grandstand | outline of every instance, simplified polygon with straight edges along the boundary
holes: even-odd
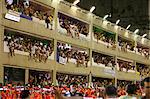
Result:
[[[25,0],[20,0],[15,4],[11,4],[11,2],[4,2],[7,0],[1,0],[0,3],[0,70],[0,83],[6,84],[11,82],[12,83],[19,83],[23,84],[30,83],[39,83],[42,81],[46,81],[54,85],[63,84],[60,82],[68,83],[67,80],[71,82],[76,79],[75,83],[81,80],[82,85],[92,87],[92,81],[94,87],[95,82],[99,82],[107,80],[105,84],[113,83],[116,87],[118,82],[133,82],[140,81],[150,74],[150,41],[147,39],[137,35],[133,32],[123,28],[100,17],[96,16],[88,11],[79,8],[65,1],[57,0],[32,0],[28,2],[22,2]],[[101,87],[101,84],[97,85]]]

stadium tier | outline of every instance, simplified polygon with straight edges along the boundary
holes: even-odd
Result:
[[[99,86],[103,85],[102,80],[107,84],[113,84],[117,87],[117,82],[131,82],[140,81],[149,75],[150,75],[150,41],[147,39],[137,35],[132,32],[121,27],[115,24],[101,18],[89,12],[79,8],[65,1],[57,0],[29,0],[29,2],[24,2],[24,0],[13,0],[17,3],[11,3],[11,0],[1,0],[0,3],[0,82],[4,84],[13,83],[13,84],[17,83],[24,84],[28,83],[33,84],[38,84],[43,81],[45,81],[45,84],[50,83],[54,85],[62,85],[65,83],[78,83],[79,79],[80,79],[83,86],[90,87]]]

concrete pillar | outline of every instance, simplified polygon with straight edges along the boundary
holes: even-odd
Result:
[[[118,74],[117,65],[117,58],[118,46],[118,35],[119,37],[118,32],[116,32],[115,40],[116,44],[116,47],[115,51],[116,49],[116,54],[114,58],[115,58],[115,68],[114,66],[115,74],[115,79],[114,77],[115,81],[115,87],[117,87],[117,78]]]
[[[90,88],[92,84],[92,73],[90,72],[88,76],[88,87]]]
[[[54,39],[54,60],[57,61],[57,41],[58,40]]]
[[[137,68],[136,61],[134,61],[133,64],[133,66],[135,66],[134,70],[137,72]]]
[[[52,70],[52,82],[55,87],[57,83],[56,82],[56,70]]]
[[[150,19],[150,0],[148,0],[148,11],[149,21]],[[148,35],[149,40],[150,38],[150,30],[147,31]],[[150,27],[150,26],[149,24],[149,29]],[[148,23],[150,24],[150,22]]]
[[[25,69],[25,84],[27,84],[29,80],[29,69],[27,69],[29,68]]]
[[[58,30],[57,27],[57,22],[60,20],[57,20],[58,16],[58,8],[59,0],[54,0],[52,1],[52,5],[54,5],[55,9],[54,14],[54,18],[53,16],[54,20],[54,30],[57,31]]]
[[[58,84],[56,82],[56,74],[57,70],[56,72],[57,68],[56,70],[57,66],[55,65],[52,71],[50,69],[50,71],[52,75],[52,81],[53,85],[54,85]],[[57,62],[57,41],[58,40],[54,39],[54,61]]]
[[[0,83],[4,83],[4,68],[0,62]]]
[[[93,40],[93,18],[94,18],[92,13],[90,13],[90,17],[88,18],[90,18],[90,22],[89,29],[90,40]]]
[[[118,36],[119,36],[117,32],[115,38],[116,46],[116,50],[118,53]]]
[[[90,21],[89,30],[90,40],[93,41],[93,15],[94,14],[90,13]],[[92,42],[90,42],[90,46],[89,55],[90,66],[92,66]]]
[[[54,29],[57,34],[58,30],[58,26],[57,28],[58,23],[57,25],[58,21],[60,20],[57,20],[58,16],[58,10],[59,0],[52,0],[52,4],[55,8],[54,15]],[[56,68],[56,64],[54,68],[52,71],[50,71],[52,75],[52,81],[53,85],[56,85],[56,71],[57,73]],[[58,40],[54,39],[54,61],[57,62],[57,41]]]
[[[3,30],[4,32],[3,27],[1,24],[2,24],[2,10],[3,4],[3,0],[0,0],[0,83],[3,83],[4,81],[4,69],[3,64],[1,60],[2,59],[3,47],[2,48],[3,40],[3,32],[4,34]]]
[[[90,49],[89,52],[89,58],[90,66],[92,66],[92,49]]]
[[[114,77],[115,81],[115,87],[117,87],[117,78],[118,74],[117,65],[117,56],[115,56],[115,64],[116,64],[114,68],[115,72],[115,79]],[[117,47],[117,49],[118,49],[118,48]]]

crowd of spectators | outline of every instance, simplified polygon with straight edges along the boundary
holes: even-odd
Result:
[[[4,41],[8,47],[9,48],[9,52],[11,56],[15,56],[15,50],[24,52],[28,52],[29,54],[29,59],[34,59],[36,61],[43,62],[41,61],[46,62],[49,56],[51,56],[51,55],[53,51],[53,46],[52,41],[37,39],[39,38],[35,38],[31,36],[25,35],[20,35],[22,34],[18,35],[16,34],[12,35],[14,34],[10,35],[9,34],[4,37]],[[46,42],[48,43],[45,43]]]
[[[117,62],[117,69],[120,71],[129,72],[129,69],[131,71],[132,69],[132,73],[134,71],[135,73],[135,67],[132,62],[130,62],[118,59]]]
[[[59,19],[59,23],[60,27],[66,30],[68,36],[71,36],[73,38],[81,38],[82,36],[80,35],[83,35],[87,37],[89,34],[89,29],[88,31],[89,27],[87,24],[80,21],[72,18],[60,13],[58,13]]]
[[[147,48],[137,45],[136,49],[136,53],[138,53],[143,56],[147,59],[149,59],[150,55],[150,51],[149,53],[150,49],[150,48]]]
[[[126,95],[126,86],[134,83],[132,81],[118,80],[117,81],[118,91],[117,89],[118,93],[118,96]]]
[[[0,95],[2,98],[3,99],[8,99],[6,98],[13,99],[19,99],[17,98],[25,99],[27,98],[32,99],[66,99],[76,97],[77,99],[84,98],[82,97],[89,99],[110,99],[107,97],[116,97],[112,99],[125,99],[122,97],[139,97],[134,99],[141,99],[144,93],[143,91],[143,87],[142,87],[138,84],[132,84],[132,82],[120,81],[118,81],[118,87],[114,87],[113,84],[112,80],[103,80],[97,81],[99,80],[93,80],[93,84],[94,83],[97,85],[93,87],[91,87],[83,86],[83,84],[87,83],[84,76],[81,76],[65,75],[60,74],[56,76],[59,84],[58,86],[48,85],[40,86],[42,85],[35,85],[27,84],[24,86],[18,85],[20,84],[15,85],[9,84],[5,86],[0,85]],[[148,94],[147,92],[146,95]],[[126,98],[129,99],[131,98]],[[147,79],[149,79],[148,77]],[[81,78],[81,82],[80,80]],[[67,81],[68,80],[70,81]],[[114,93],[116,94],[113,94]]]
[[[119,37],[118,45],[119,49],[125,52],[129,51],[130,52],[138,54],[143,56],[147,59],[149,59],[150,53],[149,54],[150,49],[147,47],[140,46],[138,43],[136,47],[135,48],[134,42],[130,41],[124,40],[123,39]]]
[[[125,52],[130,51],[135,53],[135,49],[134,42],[130,41],[128,41],[119,37],[118,40],[118,45],[119,49]]]
[[[28,81],[30,85],[38,86],[42,87],[50,85],[52,85],[52,81],[50,73],[48,72],[35,71],[31,70],[30,72],[29,70],[29,81]]]
[[[147,66],[143,64],[137,64],[137,70],[140,74],[142,78],[144,78],[150,76],[150,68]]]
[[[94,62],[98,64],[102,64],[107,67],[113,67],[111,68],[115,67],[115,61],[113,57],[111,56],[109,56],[102,54],[94,52],[93,53],[93,58]]]
[[[98,32],[99,31],[94,31],[94,37],[97,41],[97,44],[100,40],[101,41],[107,44],[104,44],[108,47],[106,48],[110,48],[115,49],[116,47],[115,38],[114,40],[115,36],[115,33],[114,36],[109,36],[110,34],[104,31]],[[112,35],[112,34],[111,33],[111,35]]]
[[[87,88],[88,86],[87,76],[75,75],[63,74],[59,73],[59,75],[58,73],[56,77],[57,79],[58,86],[65,86],[69,87],[73,85],[75,85],[79,87]]]
[[[124,87],[130,84],[133,84],[133,81],[120,80],[117,80],[117,86],[123,86]]]
[[[94,77],[93,76],[92,82],[92,86],[90,87],[95,88],[100,88],[98,87],[104,88],[109,85],[113,85],[114,83],[115,82],[111,79],[105,79]]]
[[[69,62],[69,60],[74,59],[76,64],[78,65],[76,66],[83,65],[87,67],[88,66],[89,58],[89,57],[86,51],[83,51],[70,45],[63,43],[59,43],[58,41],[57,46],[57,61],[60,62],[60,58],[62,58],[66,60],[65,62]]]
[[[38,20],[42,20],[44,21],[45,19],[45,24],[47,28],[52,29],[53,25],[53,17],[52,12],[48,11],[49,10],[43,11],[35,6],[28,2],[25,2],[22,0],[20,1],[18,2],[20,3],[16,3],[12,2],[10,3],[6,1],[6,7],[8,10],[12,10],[20,13],[21,14],[20,17],[27,18],[27,19],[32,20],[33,17],[40,19]],[[39,6],[38,3],[37,6]]]

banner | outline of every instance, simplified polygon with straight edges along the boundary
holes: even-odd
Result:
[[[6,13],[5,18],[8,19],[18,22],[20,22],[20,17],[19,17]]]
[[[66,58],[64,58],[60,56],[59,57],[59,63],[63,64],[64,65],[65,65],[67,61]]]
[[[115,76],[115,71],[111,69],[104,69],[104,73],[109,74],[113,76]]]
[[[5,14],[5,18],[11,20],[12,20],[16,22],[20,22],[20,13],[19,13],[15,11],[9,10],[8,13]]]

